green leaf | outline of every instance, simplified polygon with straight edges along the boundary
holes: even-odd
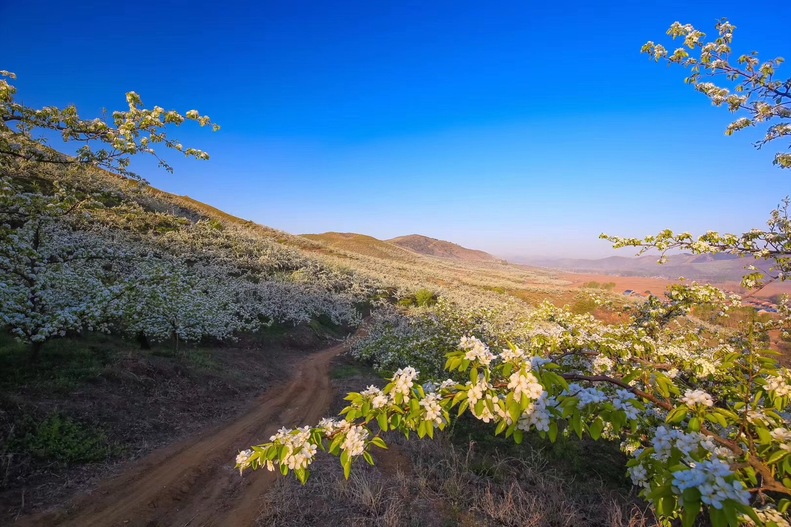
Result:
[[[345,439],[344,434],[338,434],[333,440],[329,448],[329,452],[333,455],[337,455],[337,454],[344,439]]]
[[[553,443],[556,441],[558,433],[558,425],[556,421],[552,421],[550,424],[549,429],[549,433],[548,433],[550,441]]]
[[[778,450],[773,453],[769,457],[766,462],[768,464],[772,464],[776,463],[780,460],[787,456],[790,452],[782,450]]]
[[[375,436],[370,442],[372,444],[382,449],[386,449],[388,448],[384,440],[379,436]]]
[[[772,438],[770,432],[766,428],[760,427],[756,427],[755,430],[759,437],[760,443],[764,445],[772,443]]]
[[[589,433],[591,437],[595,440],[597,440],[601,437],[601,433],[603,429],[604,425],[603,421],[598,417],[589,427]]]
[[[713,507],[708,507],[709,514],[710,520],[712,525],[716,527],[724,526],[728,523],[724,513],[723,509],[716,509]]]
[[[660,497],[657,503],[657,512],[664,516],[670,516],[675,509],[676,505],[676,498],[672,496],[666,496]]]
[[[382,412],[377,415],[377,422],[379,426],[382,431],[387,431],[388,429],[388,422],[386,413]]]
[[[495,430],[495,435],[499,435],[501,433],[506,429],[507,425],[507,424],[505,420],[501,420],[498,424]]]
[[[685,404],[674,409],[668,414],[666,418],[666,422],[670,424],[675,424],[679,423],[683,421],[687,415],[689,409]]]
[[[582,439],[582,434],[583,436],[582,429],[581,416],[579,412],[575,412],[571,419],[571,424],[572,428],[580,439]]]
[[[467,392],[466,390],[462,390],[458,392],[457,392],[452,401],[451,406],[455,406],[457,404],[461,401],[467,398]]]
[[[307,481],[309,476],[309,472],[305,469],[297,469],[299,470],[295,470],[295,475],[302,485],[305,485]]]
[[[352,461],[351,459],[347,459],[343,464],[344,476],[346,480],[348,480],[350,476]]]
[[[701,426],[699,418],[695,417],[694,417],[689,420],[688,428],[692,431],[697,432],[701,431],[700,430]]]
[[[507,407],[508,413],[514,423],[518,422],[518,421],[521,416],[522,412],[520,404],[516,401],[512,401]]]
[[[723,504],[723,511],[726,518],[729,526],[738,527],[739,521],[737,516],[736,511],[731,500],[725,500]]]
[[[696,501],[687,503],[685,500],[683,511],[682,509],[682,527],[693,527],[697,518],[701,511],[702,505],[699,499]]]
[[[366,451],[364,451],[363,454],[363,456],[365,460],[368,464],[373,466],[374,465],[374,461],[370,453]]]
[[[524,434],[523,430],[522,430],[518,428],[514,430],[513,434],[514,440],[516,444],[520,444],[523,442]]]

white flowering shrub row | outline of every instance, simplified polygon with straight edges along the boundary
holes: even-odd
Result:
[[[20,339],[30,343],[35,357],[44,342],[72,331],[97,330],[144,337],[148,340],[196,341],[207,337],[221,340],[274,323],[299,325],[324,315],[337,324],[357,325],[361,319],[356,306],[371,292],[370,284],[359,284],[351,274],[327,269],[291,251],[271,248],[272,243],[242,239],[229,243],[233,236],[202,221],[194,223],[166,214],[149,214],[116,190],[112,197],[117,206],[105,207],[106,193],[85,193],[50,178],[0,177],[0,323]],[[233,251],[246,247],[247,258]]]
[[[487,342],[504,345],[508,342],[522,343],[541,324],[525,304],[517,303],[518,309],[505,310],[501,304],[484,308],[463,304],[441,297],[435,306],[421,308],[401,309],[391,306],[383,306],[372,314],[366,326],[365,334],[351,341],[350,351],[351,355],[385,373],[410,365],[420,370],[424,376],[437,377],[442,374],[445,361],[445,354],[456,349],[460,338],[467,335],[474,335]]]

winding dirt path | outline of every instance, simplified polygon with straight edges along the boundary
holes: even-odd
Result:
[[[243,478],[232,466],[237,453],[250,445],[264,441],[280,427],[315,423],[328,412],[333,396],[329,373],[331,359],[344,351],[344,344],[339,344],[307,357],[295,366],[295,375],[289,383],[268,389],[250,410],[234,420],[176,444],[158,450],[140,460],[120,475],[102,483],[91,493],[75,499],[63,510],[22,518],[16,525],[29,526],[122,527],[137,527],[173,526],[184,527],[220,526],[247,527],[253,525],[260,511],[260,498],[275,480],[275,475],[265,471],[247,472]]]

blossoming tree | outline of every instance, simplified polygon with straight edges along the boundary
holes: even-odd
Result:
[[[138,175],[128,170],[132,156],[143,153],[154,156],[162,167],[172,172],[172,167],[155,151],[155,146],[160,144],[197,159],[209,159],[208,153],[192,148],[185,148],[181,143],[168,137],[164,130],[168,126],[178,126],[189,120],[197,122],[201,126],[212,126],[216,132],[220,126],[211,123],[210,117],[201,114],[196,110],[190,110],[183,115],[176,111],[167,111],[157,105],[151,110],[143,108],[140,96],[134,92],[129,92],[125,95],[129,110],[113,112],[111,122],[101,118],[85,119],[80,117],[75,106],[60,108],[52,106],[38,109],[29,107],[16,100],[16,88],[8,81],[16,78],[14,73],[0,70],[0,169],[7,169],[10,161],[24,161],[34,164],[74,165],[79,164],[97,166],[128,178],[141,179]],[[67,155],[47,146],[44,138],[38,134],[43,131],[59,133],[64,142],[72,142],[83,145],[72,155]]]
[[[474,335],[463,336],[444,364],[449,379],[421,379],[419,371],[407,366],[398,369],[384,388],[373,386],[345,397],[349,403],[338,418],[324,419],[315,426],[279,430],[269,441],[239,453],[235,465],[242,471],[249,468],[292,473],[304,484],[310,475],[310,465],[320,449],[338,457],[347,478],[357,457],[373,464],[372,447],[386,448],[382,432],[395,431],[430,438],[447,427],[454,415],[467,412],[518,443],[530,432],[554,442],[560,434],[617,441],[630,457],[627,474],[666,525],[693,526],[704,511],[713,525],[787,526],[791,497],[791,371],[780,364],[768,344],[768,332],[791,327],[791,308],[782,304],[778,316],[764,320],[750,315],[735,323],[735,330],[705,323],[692,316],[695,309],[707,307],[723,318],[741,306],[741,298],[711,286],[691,284],[671,286],[664,301],[654,296],[627,313],[627,320],[606,326],[589,315],[579,315],[545,304],[533,314],[533,331],[521,344],[495,350]],[[653,56],[692,68],[691,82],[715,103],[750,115],[729,128],[730,132],[772,119],[787,120],[790,83],[774,80],[778,59],[760,65],[755,54],[742,56],[735,67],[728,62],[734,27],[725,21],[718,23],[719,39],[706,44],[702,33],[687,25],[673,24],[668,34],[683,38],[686,48],[668,54],[663,47],[649,42],[643,50]],[[607,237],[617,246],[638,246],[664,251],[676,246],[701,252],[731,252],[775,261],[778,280],[786,277],[789,227],[784,213],[774,213],[768,232],[756,231],[739,236],[710,233],[696,241],[691,236],[666,233],[640,240]],[[737,83],[735,96],[725,88],[700,81],[705,73]],[[761,145],[791,133],[787,124],[771,125]],[[774,163],[788,168],[791,156],[779,152]],[[745,277],[746,285],[757,285],[757,274]],[[700,58],[689,57],[698,50]]]

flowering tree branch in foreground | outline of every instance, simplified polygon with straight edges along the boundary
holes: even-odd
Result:
[[[758,148],[779,139],[791,137],[791,80],[777,80],[776,75],[777,68],[785,61],[779,57],[762,63],[757,52],[742,55],[732,64],[731,59],[733,36],[736,27],[723,18],[716,26],[718,37],[712,42],[705,42],[706,35],[689,24],[674,23],[667,32],[670,37],[683,39],[683,45],[671,53],[662,45],[650,41],[643,46],[642,52],[650,55],[657,61],[663,60],[690,69],[690,75],[685,81],[707,96],[716,107],[726,106],[732,113],[740,112],[747,115],[732,122],[725,131],[727,135],[751,127],[774,121],[767,129],[764,137],[754,144]],[[791,153],[780,152],[775,155],[774,164],[781,168],[791,168]],[[703,81],[708,78],[720,78],[726,82],[719,84]]]
[[[496,354],[475,337],[461,339],[459,352],[449,354],[445,369],[455,377],[438,384],[418,385],[418,372],[409,367],[398,370],[383,390],[373,386],[362,392],[349,394],[343,420],[325,418],[316,427],[282,429],[267,442],[239,454],[236,467],[293,472],[303,484],[309,478],[309,466],[319,449],[339,457],[347,477],[357,456],[372,464],[371,447],[386,448],[380,433],[393,430],[429,438],[449,424],[453,409],[458,416],[467,411],[478,419],[495,427],[495,431],[520,443],[525,433],[533,431],[553,442],[561,434],[620,441],[622,449],[632,456],[627,473],[646,499],[652,502],[658,514],[668,520],[680,517],[684,525],[692,525],[705,506],[716,526],[751,521],[762,524],[787,511],[791,494],[791,432],[786,410],[791,399],[791,374],[754,340],[744,341],[737,337],[727,344],[697,341],[691,330],[685,335],[657,309],[650,317],[660,324],[661,331],[646,331],[650,325],[637,322],[645,314],[636,314],[630,323],[619,326],[602,326],[589,317],[575,316],[547,305],[543,307],[545,319],[556,322],[557,331],[536,333],[526,348],[511,347]],[[712,300],[710,287],[686,286],[683,297],[680,287],[666,309],[687,310],[697,304],[716,302],[719,309],[729,309],[736,301],[725,296]],[[788,325],[790,313],[786,310],[781,318],[751,329],[760,332]],[[659,359],[671,369],[663,371],[644,366],[649,361]]]
[[[59,108],[54,106],[35,109],[16,101],[16,88],[8,82],[16,78],[14,73],[0,70],[0,169],[9,160],[24,161],[36,164],[91,165],[103,168],[121,176],[132,179],[142,179],[138,175],[128,169],[133,155],[142,153],[154,156],[162,168],[172,173],[172,167],[158,155],[154,148],[158,143],[178,151],[189,157],[204,160],[209,159],[209,155],[201,150],[185,147],[179,142],[168,137],[164,130],[169,125],[179,126],[189,120],[197,122],[201,126],[211,126],[215,132],[220,126],[211,123],[210,118],[193,109],[183,114],[156,106],[151,110],[143,108],[140,96],[134,92],[129,92],[125,95],[129,110],[113,112],[111,121],[99,118],[88,120],[79,117],[75,105]],[[35,131],[52,131],[60,134],[64,142],[75,142],[83,144],[72,157],[47,147],[44,138],[34,136]]]

